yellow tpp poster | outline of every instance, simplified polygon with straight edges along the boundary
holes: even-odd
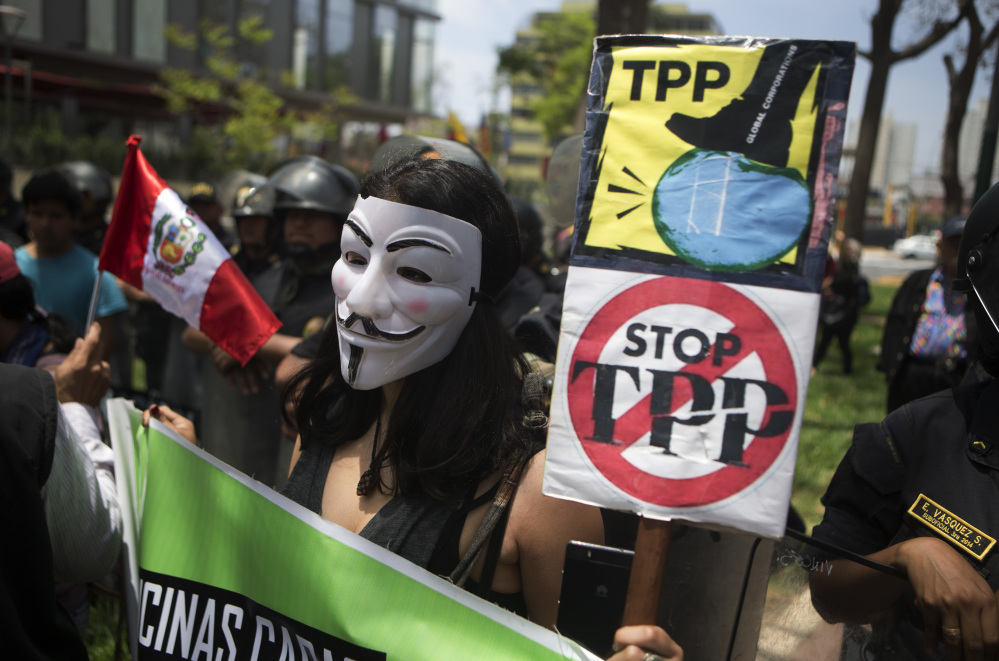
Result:
[[[592,76],[577,232],[573,264],[673,275],[693,275],[685,266],[713,273],[710,278],[817,292],[828,228],[855,49],[854,43],[721,37],[700,39],[656,36],[625,36],[598,39]],[[805,266],[809,248],[815,263]]]

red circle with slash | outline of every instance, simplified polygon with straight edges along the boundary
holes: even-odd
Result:
[[[710,281],[663,277],[642,282],[615,296],[592,317],[583,331],[573,353],[569,371],[568,408],[575,434],[593,465],[615,486],[631,496],[650,504],[668,507],[698,507],[722,501],[751,486],[774,464],[790,438],[793,424],[774,436],[755,436],[744,452],[740,464],[718,463],[718,469],[705,475],[688,478],[666,478],[643,471],[621,455],[625,450],[651,431],[650,394],[616,419],[612,443],[592,440],[595,429],[593,417],[595,382],[595,369],[581,369],[574,379],[579,362],[598,363],[604,347],[625,324],[646,310],[667,305],[683,305],[699,307],[725,317],[740,334],[741,349],[735,357],[740,359],[755,353],[762,363],[766,381],[781,388],[789,400],[778,408],[782,411],[795,411],[797,406],[797,378],[794,360],[783,335],[769,315],[752,300],[729,285]],[[726,371],[713,366],[711,360],[705,359],[683,368],[712,382]],[[775,412],[766,411],[764,421]]]

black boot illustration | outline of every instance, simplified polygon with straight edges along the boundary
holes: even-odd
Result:
[[[814,46],[806,49],[795,43],[783,42],[765,48],[752,80],[740,98],[735,99],[713,116],[700,118],[675,112],[665,124],[668,129],[687,143],[703,150],[737,152],[757,162],[777,167],[786,167],[793,135],[792,124],[801,96],[822,56]]]

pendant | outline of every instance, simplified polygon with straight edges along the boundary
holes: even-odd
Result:
[[[377,481],[376,472],[373,468],[368,468],[362,475],[357,485],[356,492],[357,496],[362,497],[370,495],[374,489]]]

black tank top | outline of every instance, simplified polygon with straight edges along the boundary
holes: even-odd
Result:
[[[468,513],[493,499],[499,487],[498,483],[475,499],[476,484],[458,498],[442,501],[418,494],[398,494],[386,503],[359,533],[363,537],[438,575],[446,578],[460,562],[459,546],[460,536]],[[335,450],[329,446],[313,443],[304,448],[282,492],[288,498],[320,515],[324,488]],[[522,592],[506,594],[488,590],[483,594],[477,583],[469,578],[463,588],[526,618],[527,609]],[[490,545],[501,543],[506,517],[509,512],[507,508],[503,521],[493,533]]]

